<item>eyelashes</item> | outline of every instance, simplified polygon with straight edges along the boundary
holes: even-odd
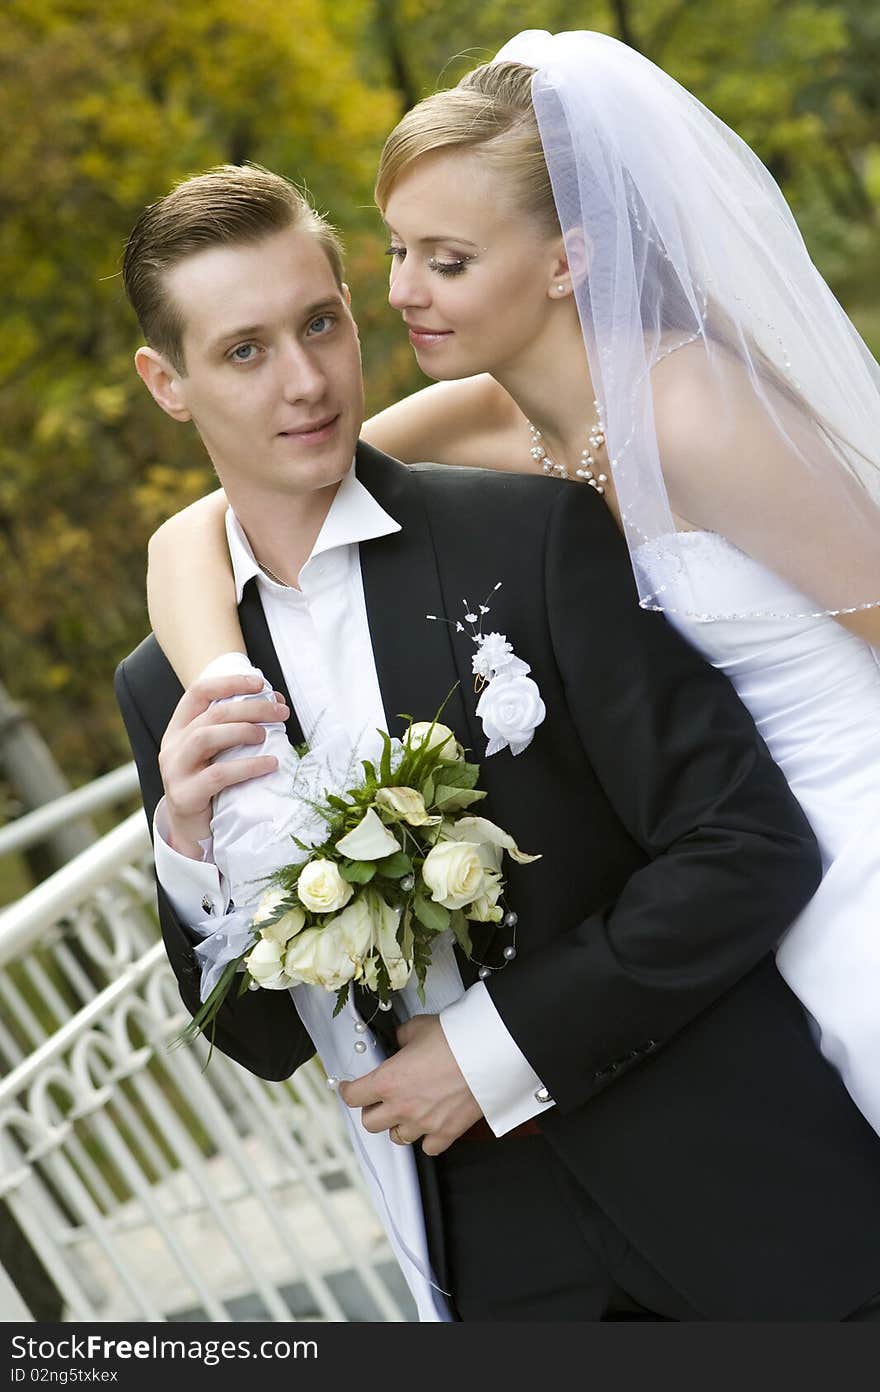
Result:
[[[444,277],[461,275],[465,270],[472,257],[463,257],[448,261],[443,261],[435,257],[428,258],[427,264],[430,270]],[[394,260],[404,260],[407,254],[406,249],[398,245],[390,244],[384,254]]]
[[[444,262],[440,261],[435,258],[430,258],[428,262],[430,269],[443,276],[454,276],[463,273],[468,263],[466,259],[460,259],[450,262]]]
[[[246,341],[235,346],[226,353],[225,357],[228,362],[245,367],[252,365],[262,358],[266,350],[266,345],[260,342]],[[329,310],[314,316],[306,325],[308,338],[325,337],[332,333],[339,321],[337,315]],[[238,356],[243,352],[248,352],[246,357]]]

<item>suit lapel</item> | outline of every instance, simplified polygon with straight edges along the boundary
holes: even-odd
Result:
[[[417,479],[402,465],[361,443],[357,455],[357,473],[363,485],[402,527],[400,532],[360,544],[360,557],[367,612],[379,683],[390,733],[400,736],[406,725],[404,715],[420,721],[433,718],[445,697],[455,686],[440,718],[467,744],[470,726],[461,683],[471,679],[462,663],[469,658],[466,641],[459,644],[461,653],[453,643],[454,629],[441,620],[448,612],[427,517]],[[438,621],[427,620],[427,614],[437,614]]]
[[[419,720],[432,718],[446,695],[454,688],[441,717],[469,749],[470,758],[479,757],[482,733],[476,714],[470,661],[473,650],[467,634],[457,634],[453,624],[440,621],[444,616],[458,618],[465,596],[446,593],[417,476],[398,462],[361,443],[358,448],[357,470],[360,480],[403,529],[399,533],[361,544],[360,555],[367,611],[381,692],[390,733],[400,735],[405,727],[404,714]],[[475,960],[470,962],[456,945],[456,956],[465,986],[474,984],[478,963],[492,961],[492,947],[498,931],[493,924],[470,924]],[[438,621],[428,621],[426,614],[437,614]]]

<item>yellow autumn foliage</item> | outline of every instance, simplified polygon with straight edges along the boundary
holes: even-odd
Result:
[[[149,400],[131,365],[138,334],[118,281],[121,249],[137,213],[179,178],[223,161],[254,160],[303,181],[343,233],[364,348],[370,412],[423,384],[397,322],[385,305],[384,237],[372,203],[372,180],[381,143],[406,104],[461,75],[521,28],[597,28],[626,37],[684,82],[757,148],[792,198],[815,257],[851,310],[880,332],[876,275],[880,189],[880,110],[876,98],[880,27],[876,7],[855,2],[744,0],[725,6],[681,4],[681,0],[421,0],[149,0],[6,0],[0,11],[0,279],[4,287],[0,324],[0,585],[5,607],[0,634],[0,677],[36,717],[68,777],[81,782],[129,757],[110,686],[114,665],[147,631],[144,587],[146,538],[162,518],[215,484],[195,434],[172,425]]]

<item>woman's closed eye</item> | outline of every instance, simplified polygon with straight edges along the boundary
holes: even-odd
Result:
[[[461,274],[465,269],[471,257],[450,257],[446,259],[433,256],[428,258],[427,263],[429,269],[440,275],[449,276]],[[407,256],[406,248],[398,244],[391,243],[384,253],[395,261],[402,262]]]
[[[439,274],[445,276],[459,275],[464,271],[470,258],[458,258],[447,260],[433,257],[428,260],[429,268]]]

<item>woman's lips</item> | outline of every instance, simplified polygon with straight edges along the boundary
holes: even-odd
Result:
[[[413,347],[427,347],[434,346],[446,341],[452,335],[452,331],[437,331],[424,326],[408,325],[408,336]]]

